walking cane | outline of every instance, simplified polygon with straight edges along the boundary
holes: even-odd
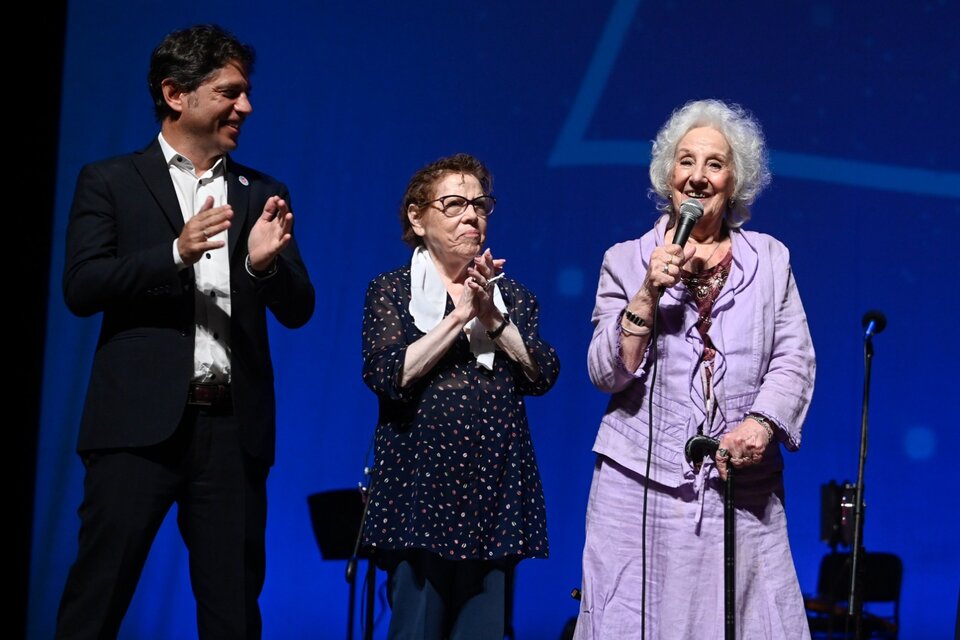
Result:
[[[733,493],[733,467],[728,464],[724,493],[724,610],[725,640],[735,640],[735,517]],[[720,443],[717,439],[701,435],[696,435],[689,439],[685,446],[685,456],[698,473],[704,457],[708,456],[715,457]]]
[[[725,640],[735,640],[735,516],[733,494],[733,476],[734,470],[732,466],[728,464],[724,498],[724,538],[725,602]]]

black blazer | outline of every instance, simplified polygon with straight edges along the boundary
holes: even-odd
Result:
[[[178,270],[173,259],[173,243],[185,224],[159,142],[155,140],[142,151],[84,166],[78,178],[67,231],[63,289],[67,307],[80,317],[104,312],[80,427],[77,451],[153,445],[173,434],[184,411],[189,384],[193,375],[195,278],[193,267]],[[248,234],[270,196],[278,195],[290,202],[287,186],[266,175],[226,158],[227,199],[235,211],[228,234],[231,290],[231,377],[233,404],[247,452],[272,465],[275,451],[275,401],[273,372],[268,343],[266,309],[283,325],[292,329],[306,324],[314,311],[315,293],[295,242],[291,242],[278,257],[278,273],[261,281],[249,275],[244,266]]]

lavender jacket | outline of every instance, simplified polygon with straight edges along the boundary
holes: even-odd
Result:
[[[637,370],[627,371],[620,357],[619,317],[626,304],[643,283],[652,251],[663,244],[667,220],[665,214],[644,237],[612,246],[604,255],[592,320],[595,327],[588,354],[589,376],[597,388],[612,395],[595,441],[593,450],[640,474],[645,474],[648,443],[648,400],[652,386],[654,441],[649,478],[663,485],[674,488],[696,477],[683,452],[687,439],[696,433],[706,414],[699,359],[703,344],[695,325],[698,309],[683,283],[666,290],[659,304],[656,381],[653,377],[652,342]],[[787,247],[767,234],[735,229],[731,234],[733,257],[730,275],[714,306],[710,336],[718,352],[714,365],[714,384],[718,407],[714,423],[703,431],[714,438],[736,427],[748,411],[762,413],[779,426],[776,436],[790,451],[800,447],[802,426],[814,389],[815,356],[805,314],[792,273]],[[770,446],[759,464],[742,470],[736,477],[742,483],[761,491],[781,489],[783,461],[780,446]],[[706,471],[716,473],[710,462]]]

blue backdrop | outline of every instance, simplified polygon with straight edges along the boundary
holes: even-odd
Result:
[[[472,3],[172,1],[161,3],[77,0],[69,3],[45,369],[31,566],[29,638],[51,638],[58,597],[75,550],[82,474],[73,446],[100,318],[79,319],[67,313],[60,292],[64,229],[74,182],[82,163],[145,146],[157,133],[145,80],[150,51],[168,31],[198,22],[219,22],[258,49],[251,116],[234,157],[285,180],[291,188],[297,236],[318,291],[318,313],[301,331],[270,325],[279,399],[278,457],[269,482],[268,571],[262,602],[266,638],[345,637],[348,595],[343,562],[322,560],[309,522],[307,495],[360,483],[376,415],[375,399],[360,380],[360,325],[364,287],[373,276],[409,260],[399,236],[396,207],[412,171],[439,156],[465,150],[482,158],[494,172],[498,209],[490,224],[489,245],[541,299],[544,335],[560,352],[563,373],[551,394],[529,401],[530,420],[547,497],[551,558],[519,565],[514,626],[517,639],[555,638],[578,607],[569,592],[579,584],[584,515],[593,461],[591,446],[607,398],[590,385],[585,363],[595,287],[603,251],[613,243],[642,235],[654,222],[646,169],[651,139],[673,108],[692,98],[716,97],[748,106],[764,125],[772,152],[774,181],[757,203],[749,228],[771,233],[787,244],[817,350],[819,377],[800,452],[786,456],[787,509],[795,563],[804,592],[813,592],[819,559],[829,548],[819,539],[821,483],[856,479],[864,373],[860,318],[871,307],[885,311],[890,325],[875,341],[866,483],[865,547],[899,554],[904,559],[903,640],[949,637],[956,615],[960,562],[950,434],[955,430],[957,294],[953,286],[956,223],[960,218],[960,45],[960,10],[954,1],[792,3],[616,0],[590,3],[546,1]],[[122,638],[190,638],[196,634],[184,552],[171,514],[157,540],[122,632]],[[377,586],[377,637],[382,637],[388,615]]]

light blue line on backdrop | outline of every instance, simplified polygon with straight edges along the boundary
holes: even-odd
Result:
[[[555,166],[614,165],[648,165],[651,149],[651,142],[632,140],[585,140],[585,133],[598,105],[639,4],[641,0],[618,0],[612,10],[572,107],[557,139],[548,164]],[[772,170],[776,175],[873,189],[956,198],[960,198],[960,172],[943,172],[914,167],[898,166],[783,151],[771,150]]]

